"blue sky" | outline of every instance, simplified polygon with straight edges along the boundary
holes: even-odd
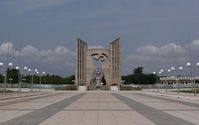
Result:
[[[4,60],[4,50],[6,45],[4,43],[8,40],[9,32],[11,32],[11,40],[12,44],[10,61],[12,61],[17,65],[18,52],[20,47],[19,43],[22,42],[23,64],[33,68],[38,68],[52,74],[66,75],[74,73],[74,64],[75,42],[76,38],[79,37],[86,41],[91,46],[100,45],[108,48],[108,44],[117,37],[121,37],[122,53],[122,72],[125,74],[132,72],[132,67],[141,66],[145,67],[145,72],[150,72],[157,71],[161,68],[167,68],[171,66],[184,65],[188,60],[188,48],[192,48],[193,62],[195,63],[199,58],[199,57],[195,56],[199,47],[199,13],[199,0],[99,0],[28,0],[0,0],[0,37],[1,51],[0,49],[1,60]],[[186,36],[189,32],[189,38]]]

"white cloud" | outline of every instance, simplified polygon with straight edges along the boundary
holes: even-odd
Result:
[[[152,45],[148,45],[137,48],[136,50],[139,55],[150,56],[156,56],[171,57],[183,56],[186,52],[184,48],[182,46],[178,45],[177,45],[174,43],[168,43],[170,44],[166,44],[160,47],[159,47]]]
[[[191,44],[190,47],[193,49],[199,49],[199,38],[198,40],[194,40]]]
[[[148,56],[146,55],[150,56],[151,54],[151,56],[156,55],[157,55],[157,54],[159,50],[159,48],[155,46],[151,45],[145,45],[147,46],[143,46],[136,49],[137,52],[142,55],[144,55]]]
[[[15,57],[17,58],[21,55],[24,62],[27,63],[35,63],[52,64],[68,67],[73,67],[73,63],[74,53],[70,51],[70,50],[63,46],[60,46],[53,49],[43,50],[41,50],[36,47],[29,45],[26,46],[22,48],[21,53],[20,52],[20,51],[15,49],[13,44],[11,43],[2,43],[0,46],[0,52],[1,56],[6,56],[7,52],[8,44],[9,46],[9,52],[11,57]]]
[[[13,54],[15,50],[14,49],[14,45],[12,43],[8,42],[4,43],[3,42],[0,46],[0,55],[2,55],[0,56],[7,55],[8,49],[9,51],[10,52],[8,53]]]
[[[194,57],[195,60],[199,59],[198,58],[193,56],[198,52],[199,54],[199,40],[195,40],[189,45],[178,45],[174,43],[165,44],[165,45],[159,47],[154,45],[148,45],[142,46],[137,48],[134,54],[127,55],[125,58],[125,62],[126,64],[133,63],[136,65],[141,64],[147,66],[151,65],[153,67],[157,66],[159,64],[166,65],[180,63],[186,63],[186,60],[187,62],[189,58],[188,56],[189,51],[187,47],[187,46],[191,46],[191,48],[189,49],[193,50],[194,49],[196,51],[192,51],[192,58]]]

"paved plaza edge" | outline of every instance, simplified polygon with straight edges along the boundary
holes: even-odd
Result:
[[[112,94],[133,109],[145,117],[153,122],[158,125],[176,125],[177,122],[178,124],[179,125],[195,125],[192,123],[184,120],[170,115],[159,110],[155,109],[143,104],[138,102],[134,100],[117,93],[112,93]]]
[[[0,124],[2,125],[37,125],[44,121],[55,114],[63,109],[67,106],[71,104],[78,99],[85,95],[85,93],[82,93],[71,97],[55,103],[46,107],[37,110],[24,115],[10,120],[3,123]]]

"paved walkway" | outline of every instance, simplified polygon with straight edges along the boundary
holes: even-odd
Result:
[[[73,92],[58,92],[54,93],[47,93],[24,98],[14,98],[6,100],[0,100],[0,125],[157,125],[199,125],[199,105],[195,102],[196,100],[189,102],[181,100],[175,100],[159,96],[152,94],[125,92],[117,92],[113,93],[109,92],[89,92],[85,93]]]

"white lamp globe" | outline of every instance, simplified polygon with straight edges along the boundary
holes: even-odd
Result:
[[[31,72],[31,69],[28,69],[28,72]]]
[[[24,70],[28,70],[28,67],[24,67]]]
[[[16,66],[16,70],[19,70],[19,66]]]
[[[171,72],[171,69],[168,69],[168,72]]]
[[[46,72],[42,72],[43,76],[45,73]]]
[[[183,70],[183,66],[182,68],[180,65],[179,70]]]
[[[199,62],[197,62],[196,65],[199,69]]]
[[[189,61],[187,64],[187,67],[190,67],[191,65],[191,63]]]
[[[10,62],[8,65],[10,67],[14,66],[12,65],[14,64]]]
[[[160,72],[164,72],[163,68],[162,70],[161,68]]]
[[[4,66],[3,65],[3,62],[0,62],[0,67]]]
[[[174,71],[176,69],[173,67],[171,67],[171,70]]]

